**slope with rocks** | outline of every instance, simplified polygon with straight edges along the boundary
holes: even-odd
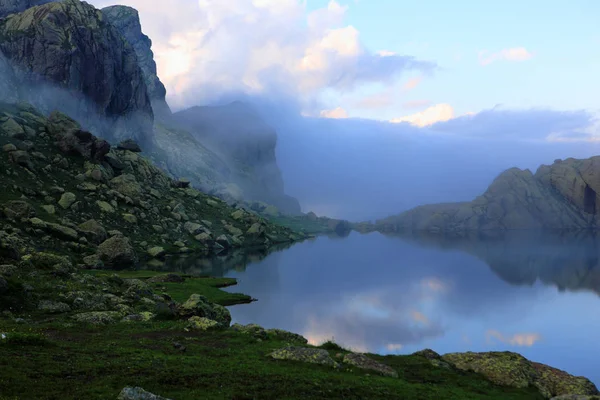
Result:
[[[600,198],[597,194],[600,190],[600,156],[582,160],[573,159],[557,160],[553,164],[540,166],[534,175],[530,170],[510,169],[498,176],[483,195],[470,202],[421,206],[396,216],[377,221],[375,225],[363,224],[356,226],[362,231],[377,230],[384,232],[409,232],[416,231],[449,232],[490,230],[539,229],[595,229],[600,227]]]
[[[0,93],[0,101],[26,100],[46,112],[50,112],[56,108],[83,121],[86,128],[110,140],[117,141],[126,138],[133,138],[145,145],[152,142],[153,112],[146,85],[134,48],[122,38],[121,34],[100,12],[87,3],[76,0],[66,0],[27,8],[36,2],[18,2],[20,13],[12,14],[0,19],[0,58],[1,86],[11,85],[16,91]]]
[[[14,258],[36,248],[56,249],[73,254],[81,261],[91,266],[126,267],[145,257],[162,257],[168,253],[184,253],[194,251],[201,254],[209,254],[235,248],[267,248],[273,244],[294,241],[303,237],[288,229],[273,225],[250,211],[231,208],[222,201],[189,187],[189,182],[173,180],[140,154],[130,142],[114,149],[106,142],[85,131],[66,115],[56,112],[47,118],[27,104],[0,104],[0,172],[4,190],[0,196],[2,247],[2,255]]]

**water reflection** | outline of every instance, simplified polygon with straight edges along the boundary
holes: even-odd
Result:
[[[231,290],[247,293],[260,301],[247,305],[234,306],[230,309],[235,322],[260,324],[268,328],[275,327],[301,333],[314,344],[333,338],[339,343],[357,350],[384,353],[407,353],[429,347],[439,352],[506,350],[517,351],[532,359],[565,369],[572,373],[584,375],[599,383],[600,375],[594,368],[600,349],[594,334],[600,327],[599,299],[600,281],[598,258],[600,239],[594,234],[521,232],[497,236],[439,237],[432,236],[386,237],[376,233],[367,235],[351,234],[345,239],[322,237],[270,254],[238,256],[210,263],[211,273],[239,278],[239,285]],[[190,262],[181,270],[203,272],[210,270],[202,260],[199,265]]]

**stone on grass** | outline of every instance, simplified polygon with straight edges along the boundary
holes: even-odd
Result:
[[[120,393],[117,398],[117,400],[171,400],[166,398],[153,394],[139,387],[125,387]]]
[[[322,349],[310,348],[294,346],[290,346],[280,349],[278,349],[269,354],[269,357],[278,360],[286,360],[303,362],[308,363],[319,364],[334,367],[338,367],[338,364],[331,358],[326,350]]]
[[[363,369],[370,370],[374,371],[382,375],[397,378],[398,374],[395,370],[388,366],[371,359],[362,354],[355,353],[345,354],[343,361],[344,363]]]

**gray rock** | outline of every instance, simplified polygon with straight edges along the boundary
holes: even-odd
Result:
[[[166,398],[152,394],[139,387],[125,387],[120,393],[117,398],[117,400],[171,400]]]
[[[0,0],[0,18],[3,18],[10,14],[19,13],[29,8],[39,5],[48,3],[55,0]]]
[[[113,236],[102,243],[98,247],[97,253],[99,258],[103,261],[106,266],[113,267],[123,268],[135,265],[138,261],[137,256],[128,238],[121,236]]]
[[[269,357],[279,360],[287,360],[318,364],[334,367],[338,367],[338,364],[331,358],[326,350],[322,349],[311,348],[292,346],[291,346],[276,350],[269,354]]]
[[[38,305],[38,310],[43,311],[49,313],[66,313],[72,310],[69,305],[64,303],[51,301],[47,300],[42,300]]]
[[[11,161],[12,162],[22,167],[32,171],[34,170],[34,166],[29,155],[26,151],[18,150],[9,153],[9,157]]]
[[[148,254],[150,257],[160,259],[165,257],[166,253],[165,249],[162,247],[156,246],[158,247],[153,247],[148,250]]]
[[[0,295],[4,294],[4,293],[8,292],[9,286],[7,281],[4,277],[0,276]]]
[[[59,206],[60,206],[64,209],[68,209],[75,203],[77,199],[76,195],[70,192],[67,192],[63,194],[58,202]]]
[[[78,229],[86,235],[89,239],[98,244],[102,243],[106,240],[108,236],[106,231],[104,227],[97,221],[92,219],[85,222],[79,225]]]
[[[231,315],[228,309],[218,304],[210,303],[206,297],[193,293],[187,301],[179,306],[178,312],[181,317],[186,318],[190,318],[194,316],[203,317],[216,321],[222,326],[226,326],[228,327],[231,322]]]
[[[130,151],[136,153],[142,152],[142,150],[137,142],[131,139],[128,139],[121,142],[117,145],[117,149],[122,150]]]
[[[363,369],[370,370],[374,371],[382,375],[391,377],[398,378],[398,374],[395,370],[388,366],[373,360],[369,358],[362,354],[355,353],[345,354],[343,361],[344,363]]]

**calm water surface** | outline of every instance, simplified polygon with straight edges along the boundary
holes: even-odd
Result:
[[[356,350],[388,354],[406,354],[428,347],[440,353],[470,351],[516,351],[530,359],[563,369],[573,374],[586,376],[600,386],[600,371],[597,367],[600,354],[600,297],[600,238],[587,234],[540,234],[530,233],[492,238],[468,238],[458,239],[386,237],[377,233],[366,235],[354,233],[345,238],[320,237],[267,255],[249,256],[232,256],[211,262],[200,261],[179,265],[179,269],[237,278],[240,284],[227,290],[246,293],[258,299],[255,303],[230,307],[234,322],[259,324],[268,328],[280,328],[300,333],[316,344],[332,338],[338,343]]]

